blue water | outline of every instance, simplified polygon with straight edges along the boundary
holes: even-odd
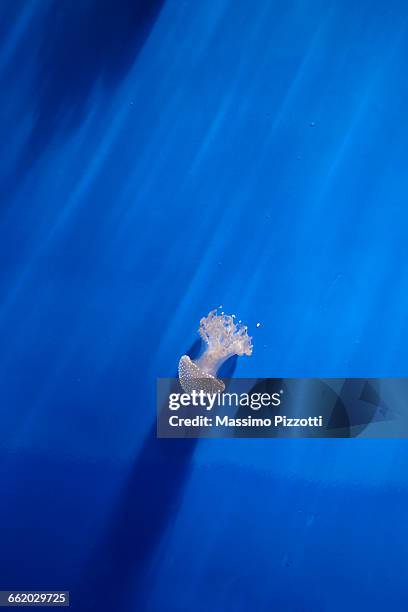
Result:
[[[408,341],[407,206],[408,6],[401,0],[257,0],[195,0],[164,0],[61,2],[57,0],[17,0],[0,5],[1,184],[0,235],[0,589],[70,589],[72,610],[173,612],[232,611],[322,612],[406,610],[408,558],[408,449],[405,440],[245,440],[159,441],[155,439],[155,380],[175,373],[178,359],[195,341],[199,318],[218,305],[246,321],[254,337],[254,356],[238,360],[236,376],[407,376]]]

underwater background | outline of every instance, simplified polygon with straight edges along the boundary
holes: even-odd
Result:
[[[408,347],[408,230],[407,114],[408,5],[401,0],[234,0],[85,0],[16,0],[0,5],[1,170],[0,175],[0,590],[70,590],[72,610],[175,612],[228,611],[327,612],[407,609],[408,533],[408,448],[406,440],[157,440],[155,433],[155,389],[157,376],[174,376],[179,358],[195,342],[200,318],[219,305],[246,322],[254,338],[254,355],[237,360],[236,377],[407,376]]]

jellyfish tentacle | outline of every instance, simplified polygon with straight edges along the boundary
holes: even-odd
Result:
[[[217,371],[226,360],[234,355],[251,355],[253,350],[252,339],[248,334],[247,327],[240,322],[235,323],[235,315],[219,314],[217,308],[201,319],[199,330],[200,336],[207,345],[206,349],[200,357],[193,361],[186,355],[182,356],[179,363],[179,378],[181,385],[186,392],[203,389],[207,392],[222,392],[225,388],[224,383],[216,377]]]

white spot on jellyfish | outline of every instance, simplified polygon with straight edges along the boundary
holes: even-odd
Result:
[[[186,355],[182,356],[179,363],[179,379],[184,391],[190,393],[194,390],[203,390],[208,393],[222,392],[225,388],[224,383],[216,377],[219,368],[228,358],[234,355],[251,355],[253,350],[252,339],[247,333],[247,328],[240,323],[236,324],[232,316],[223,314],[217,314],[217,310],[212,310],[207,317],[201,318],[199,332],[203,341],[208,345],[200,357],[193,361]]]
[[[258,323],[257,321],[256,326],[258,329],[261,325],[261,323],[259,322]]]

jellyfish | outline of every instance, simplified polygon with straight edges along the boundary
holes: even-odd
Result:
[[[217,378],[217,372],[221,365],[230,357],[236,355],[251,355],[253,350],[252,339],[247,332],[247,327],[240,322],[235,323],[235,315],[218,314],[218,308],[209,312],[208,316],[202,318],[200,322],[199,331],[201,337],[207,346],[201,356],[193,361],[186,355],[182,356],[179,363],[179,380],[184,391],[190,393],[194,390],[203,390],[208,393],[224,392],[225,386],[223,381]]]

